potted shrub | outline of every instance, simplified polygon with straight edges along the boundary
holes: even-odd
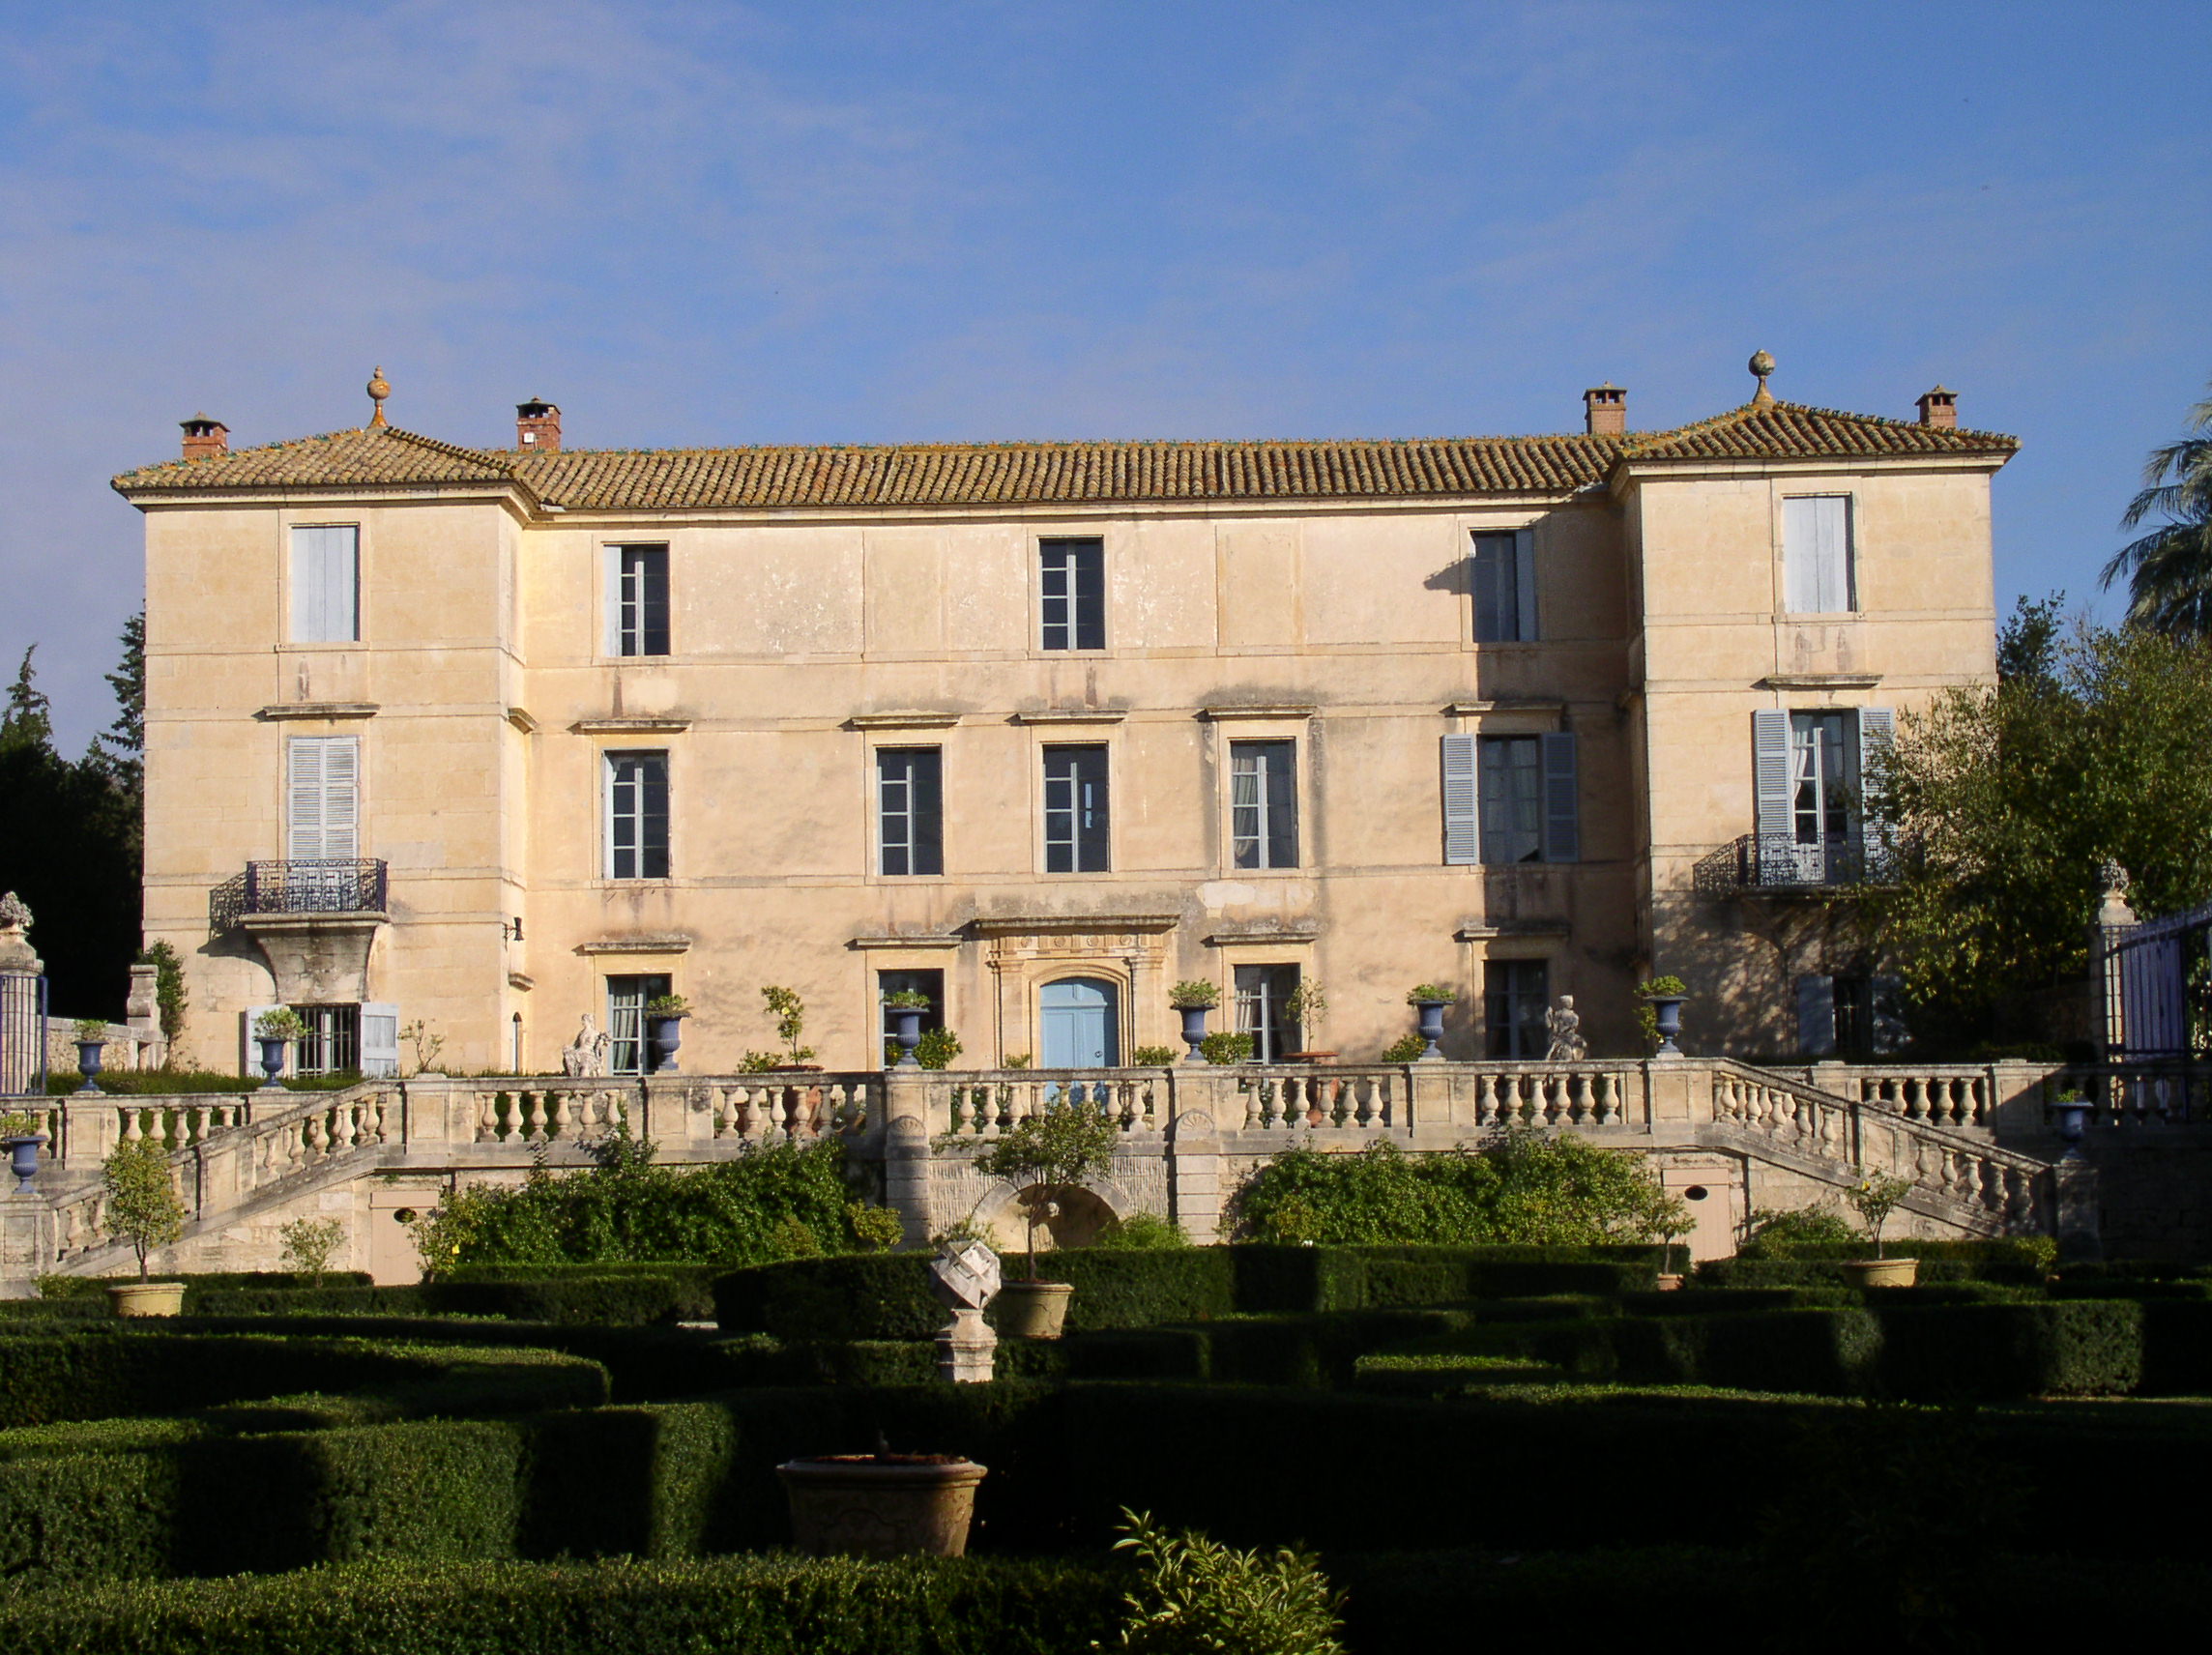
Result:
[[[1011,1183],[1023,1207],[1027,1233],[1027,1272],[1025,1278],[1004,1283],[998,1297],[1000,1330],[1010,1336],[1048,1339],[1060,1337],[1072,1286],[1037,1279],[1036,1230],[1064,1191],[1077,1187],[1109,1169],[1120,1139],[1119,1127],[1095,1105],[1068,1100],[1048,1103],[1040,1113],[1027,1117],[976,1155],[974,1165],[978,1175]]]
[[[928,996],[917,990],[901,990],[883,997],[883,1004],[892,1012],[896,1024],[895,1038],[898,1055],[894,1067],[921,1067],[917,1053],[922,1038],[920,1021],[932,1003]]]
[[[1915,1186],[1914,1180],[1862,1168],[1845,1198],[1859,1214],[1874,1244],[1874,1259],[1844,1262],[1842,1268],[1848,1284],[1858,1288],[1912,1286],[1916,1280],[1918,1259],[1908,1258],[1890,1260],[1883,1256],[1882,1230],[1890,1214]]]
[[[652,1050],[651,1073],[678,1073],[679,1066],[676,1055],[681,1043],[681,1022],[690,1011],[687,1001],[680,995],[670,994],[648,999],[642,1010]]]
[[[173,1181],[166,1152],[152,1139],[121,1142],[103,1163],[103,1225],[111,1237],[131,1243],[139,1263],[138,1282],[111,1285],[108,1290],[118,1315],[129,1317],[174,1316],[181,1312],[185,1288],[182,1282],[151,1282],[147,1263],[152,1249],[172,1244],[181,1237],[187,1210]]]
[[[28,1112],[18,1110],[0,1113],[0,1148],[7,1152],[11,1171],[17,1180],[15,1193],[33,1193],[33,1182],[38,1167],[40,1148],[48,1141],[40,1118]]]
[[[1417,1031],[1424,1046],[1416,1060],[1441,1060],[1441,1040],[1443,1034],[1442,1016],[1444,1008],[1456,1001],[1457,991],[1447,986],[1424,982],[1410,990],[1406,996],[1408,1003],[1418,1009]]]
[[[1640,983],[1634,993],[1643,1002],[1638,1011],[1639,1022],[1654,1057],[1666,1059],[1683,1056],[1676,1041],[1681,1030],[1681,1008],[1687,996],[1686,984],[1677,976],[1660,975]]]
[[[255,1020],[253,1031],[260,1048],[260,1062],[266,1079],[262,1089],[280,1089],[279,1076],[285,1065],[287,1045],[305,1037],[307,1029],[302,1019],[289,1006],[281,1006],[263,1013]]]
[[[805,1015],[802,999],[796,990],[776,985],[766,985],[761,991],[767,1009],[774,1017],[777,1036],[784,1044],[785,1052],[781,1058],[771,1057],[761,1069],[801,1072],[819,1072],[821,1067],[810,1060],[817,1055],[814,1049],[800,1044]],[[747,1053],[748,1065],[755,1054]]]
[[[1204,1036],[1200,1049],[1203,1060],[1208,1064],[1230,1065],[1251,1060],[1256,1044],[1255,1035],[1249,1031],[1217,1031]]]
[[[1203,979],[1185,979],[1173,985],[1170,995],[1170,1004],[1181,1014],[1181,1036],[1187,1046],[1182,1061],[1189,1063],[1205,1061],[1201,1046],[1207,1036],[1206,1024],[1208,1012],[1219,1003],[1220,990],[1216,984]]]
[[[78,1067],[83,1083],[77,1089],[77,1095],[101,1095],[101,1089],[94,1079],[101,1072],[102,1055],[107,1030],[106,1024],[101,1019],[83,1019],[73,1025],[73,1040],[78,1056]]]
[[[988,1468],[957,1455],[895,1454],[883,1449],[875,1454],[826,1456],[787,1461],[776,1467],[788,1499],[796,1549],[814,1555],[848,1554],[876,1558],[915,1555],[963,1556],[972,1521],[975,1492]]]
[[[1337,1053],[1320,1049],[1319,1031],[1328,1010],[1328,1002],[1322,983],[1301,977],[1299,983],[1286,1001],[1287,1017],[1297,1027],[1303,1050],[1286,1054],[1286,1060],[1317,1063],[1334,1058]]]

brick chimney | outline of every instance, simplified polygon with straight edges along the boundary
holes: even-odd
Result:
[[[1593,435],[1619,435],[1625,433],[1625,391],[1609,383],[1584,392],[1586,433]]]
[[[184,434],[182,448],[183,457],[188,460],[228,453],[227,427],[218,421],[200,413],[180,422]]]
[[[1947,429],[1957,428],[1956,393],[1939,385],[1918,398],[1919,423],[1925,426]]]
[[[518,404],[516,408],[517,431],[517,449],[557,453],[561,449],[561,411],[557,406],[541,399],[532,398]]]

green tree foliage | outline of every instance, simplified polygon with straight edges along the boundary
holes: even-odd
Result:
[[[776,1146],[751,1150],[736,1159],[684,1170],[655,1165],[653,1145],[620,1130],[596,1148],[597,1166],[580,1174],[555,1175],[537,1168],[521,1187],[459,1189],[417,1226],[418,1245],[429,1272],[457,1265],[679,1261],[744,1264],[867,1250],[882,1240],[872,1221],[856,1222],[841,1145]]]
[[[1666,1192],[1636,1152],[1601,1149],[1569,1133],[1554,1138],[1523,1128],[1475,1152],[1464,1147],[1415,1158],[1382,1142],[1356,1155],[1295,1149],[1281,1152],[1255,1172],[1236,1197],[1240,1233],[1258,1240],[1325,1244],[1380,1243],[1578,1245],[1651,1240],[1690,1229],[1686,1208]]]
[[[1998,1007],[2085,970],[2087,933],[2102,897],[2101,863],[2115,858],[2133,874],[2130,901],[2144,918],[2182,910],[2212,898],[2212,647],[2141,629],[2060,628],[2054,599],[2021,606],[2000,635],[1998,684],[1948,691],[1925,711],[1903,715],[1897,743],[1873,779],[1874,804],[1909,849],[1897,885],[1876,904],[1875,918],[1902,975],[1915,1035],[1940,1045],[1991,1033]]]
[[[1120,1130],[1099,1107],[1062,1100],[1022,1119],[975,1158],[975,1170],[984,1177],[1007,1181],[1019,1194],[1026,1221],[1029,1280],[1036,1280],[1036,1230],[1054,1200],[1108,1169],[1120,1141]]]
[[[97,740],[82,761],[71,762],[53,749],[50,701],[36,683],[35,646],[25,652],[0,715],[0,890],[15,889],[36,916],[32,941],[45,961],[51,1003],[59,1014],[122,1017],[128,995],[129,968],[140,945],[142,776],[139,748],[143,703],[142,631],[136,617],[124,634],[124,668],[114,677],[122,709],[106,746]]]
[[[103,1164],[104,1202],[103,1223],[111,1237],[129,1242],[137,1258],[141,1282],[147,1279],[150,1251],[175,1242],[181,1237],[187,1209],[174,1185],[166,1152],[152,1139],[120,1142]]]
[[[1123,1510],[1122,1538],[1114,1545],[1136,1564],[1136,1576],[1124,1594],[1124,1627],[1116,1648],[1168,1655],[1344,1655],[1338,1598],[1313,1553],[1289,1545],[1270,1552],[1231,1549],[1196,1531],[1173,1532],[1155,1526],[1149,1516]]]
[[[2153,521],[2152,531],[2125,546],[2107,564],[2100,578],[2107,588],[2125,575],[2131,592],[2127,622],[2180,639],[2212,637],[2212,397],[2192,408],[2187,437],[2153,451],[2146,465],[2143,488],[2134,497],[2123,517],[2123,527],[2133,529]]]
[[[173,1042],[182,1033],[189,1005],[189,992],[184,979],[181,957],[167,941],[158,941],[138,953],[134,963],[154,965],[157,969],[156,989],[159,1021],[164,1036]]]

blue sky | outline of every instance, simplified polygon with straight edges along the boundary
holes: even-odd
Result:
[[[514,3],[0,4],[0,654],[34,642],[64,741],[77,747],[106,720],[115,631],[139,599],[138,517],[104,486],[113,471],[175,452],[178,419],[205,407],[244,445],[362,423],[368,368],[386,368],[395,422],[459,443],[509,443],[513,402],[536,393],[562,403],[570,446],[1086,437],[1424,435],[1573,428],[1586,385],[1624,384],[1636,426],[1694,420],[1744,400],[1750,351],[1773,351],[1779,395],[1899,417],[1937,379],[1960,392],[1963,419],[2027,443],[1995,485],[1999,600],[2058,588],[2087,599],[2147,450],[2173,437],[2212,375],[2212,15],[2201,2],[2078,5],[685,4]]]

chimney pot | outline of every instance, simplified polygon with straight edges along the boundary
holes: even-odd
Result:
[[[1625,433],[1625,391],[1609,383],[1584,392],[1586,433],[1593,435],[1619,435]]]
[[[561,451],[561,412],[557,405],[534,397],[516,405],[517,448],[522,450],[555,452]]]
[[[1956,393],[1939,385],[1918,397],[1919,422],[1925,426],[1947,429],[1957,428]]]
[[[227,427],[218,421],[200,413],[180,422],[183,432],[182,453],[185,459],[193,459],[228,453]]]

